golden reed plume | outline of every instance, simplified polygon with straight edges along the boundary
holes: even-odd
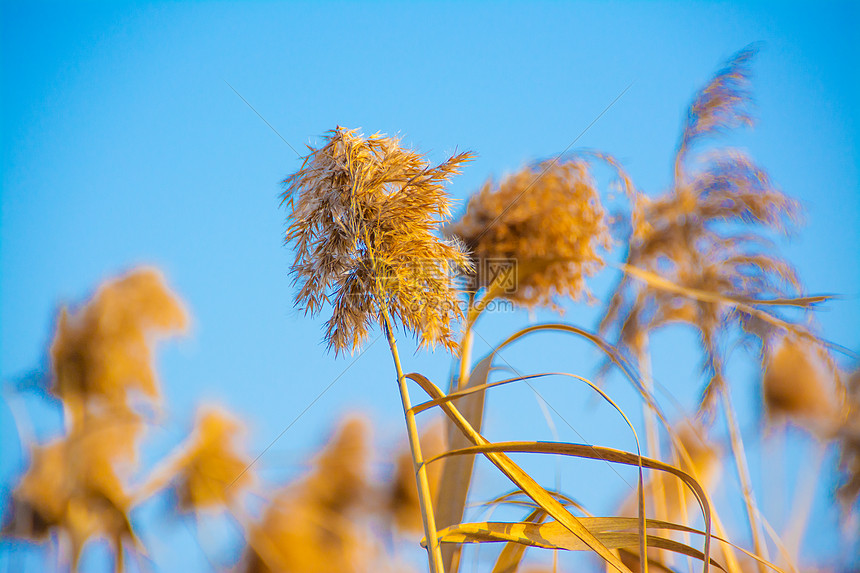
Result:
[[[519,273],[516,289],[502,296],[527,307],[550,306],[558,308],[559,297],[580,298],[586,291],[585,278],[597,272],[604,265],[599,249],[608,249],[610,242],[604,211],[596,185],[584,160],[576,159],[561,161],[548,161],[527,167],[505,178],[496,187],[490,179],[470,199],[464,215],[446,229],[446,233],[461,240],[472,255],[475,267],[482,270],[489,261],[516,261]],[[493,277],[489,273],[478,272],[475,288],[489,287]]]
[[[359,573],[370,570],[370,564],[377,552],[372,540],[366,533],[366,525],[360,525],[355,511],[365,504],[368,498],[369,428],[365,419],[353,416],[343,420],[334,435],[317,457],[309,475],[276,495],[259,524],[253,524],[248,528],[249,550],[244,562],[244,572],[249,573]]]
[[[134,407],[135,398],[145,396],[152,407],[160,404],[160,392],[152,363],[152,334],[166,334],[185,327],[186,315],[181,303],[165,285],[160,273],[152,269],[138,269],[102,285],[91,300],[73,314],[62,308],[51,347],[52,391],[62,402],[67,416],[65,435],[47,444],[32,447],[29,466],[12,494],[12,511],[3,533],[43,541],[49,533],[58,532],[71,549],[71,568],[75,571],[83,547],[93,537],[105,537],[111,542],[118,571],[122,566],[124,543],[139,547],[128,516],[134,501],[126,486],[130,472],[137,460],[137,448],[144,426],[144,417]]]
[[[366,338],[369,326],[379,319],[381,304],[425,345],[441,344],[452,351],[455,347],[450,322],[460,315],[452,274],[469,267],[468,257],[457,242],[442,240],[435,235],[439,226],[450,214],[449,198],[443,187],[473,154],[461,152],[433,168],[420,154],[402,147],[398,139],[377,134],[365,138],[339,126],[325,137],[325,145],[308,153],[300,170],[284,181],[283,202],[288,205],[291,219],[285,241],[296,249],[292,273],[299,290],[295,303],[309,314],[317,314],[326,300],[334,309],[326,328],[325,341],[336,351],[356,349]]]
[[[675,179],[669,191],[654,199],[641,194],[636,195],[632,216],[633,221],[626,263],[664,278],[682,290],[715,293],[723,297],[748,300],[797,296],[801,288],[792,266],[774,254],[767,232],[786,233],[799,218],[800,206],[776,188],[765,171],[743,152],[730,149],[714,150],[700,157],[701,166],[691,172],[686,165],[694,143],[724,131],[751,122],[748,67],[755,50],[747,49],[735,55],[696,96],[689,109],[675,159]],[[625,274],[614,293],[600,327],[601,332],[617,332],[620,345],[638,358],[643,354],[649,332],[674,321],[692,325],[701,334],[710,380],[702,394],[701,411],[711,410],[715,388],[722,383],[721,335],[733,324],[746,328],[751,316],[721,303],[687,297],[646,284]]]
[[[70,313],[65,307],[61,311],[50,353],[54,377],[53,392],[67,407],[100,404],[106,408],[123,409],[130,407],[129,401],[135,392],[141,393],[157,405],[161,399],[153,364],[153,335],[182,331],[188,320],[182,305],[174,294],[168,290],[160,273],[153,269],[141,268],[101,285],[92,300],[76,312]],[[73,410],[73,417],[81,413]]]
[[[242,424],[224,411],[210,407],[200,409],[197,414],[194,431],[182,453],[171,469],[175,474],[174,480],[180,509],[196,511],[224,507],[230,507],[236,498],[251,482],[253,475],[246,471],[250,464],[250,459],[236,448],[235,440],[244,429]]]

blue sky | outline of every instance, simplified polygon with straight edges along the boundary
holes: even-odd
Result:
[[[259,453],[338,375],[342,378],[264,455],[256,469],[264,481],[292,473],[343,413],[359,409],[372,417],[380,448],[396,445],[403,424],[385,340],[376,342],[343,374],[355,357],[333,358],[321,342],[323,317],[310,319],[293,309],[279,182],[300,165],[295,152],[337,125],[399,135],[437,162],[455,149],[471,149],[479,155],[451,185],[452,195],[461,202],[485,180],[565,149],[629,85],[629,89],[574,145],[612,153],[626,166],[639,188],[657,194],[670,183],[672,155],[688,101],[730,55],[754,41],[762,44],[753,66],[758,125],[728,137],[725,143],[749,150],[787,193],[801,200],[807,210],[805,227],[781,247],[811,292],[843,295],[817,315],[826,338],[860,350],[858,142],[858,4],[851,2],[726,3],[722,2],[446,3],[241,3],[13,2],[2,0],[0,263],[0,372],[4,385],[42,364],[59,304],[81,302],[101,280],[141,263],[157,265],[186,302],[194,319],[189,336],[162,345],[158,363],[169,412],[163,425],[152,432],[148,454],[154,459],[187,434],[195,406],[203,400],[225,404],[250,425],[249,450]],[[632,443],[621,424],[584,392],[549,383],[545,393],[583,437],[558,421],[561,438],[631,449]],[[530,390],[504,389],[491,396],[487,431],[493,438],[552,438]],[[692,404],[700,388],[694,344],[684,331],[655,339],[655,375],[685,404]],[[549,336],[514,348],[504,356],[521,371],[560,368],[591,376],[597,355]],[[608,470],[581,462],[564,475],[563,485],[600,512],[611,512],[625,486]],[[148,538],[158,570],[206,570],[202,555],[182,550],[188,532],[174,525],[152,525]],[[0,491],[4,500],[23,463],[9,408],[0,409]],[[739,366],[733,384],[746,436],[758,435],[757,385],[753,368]],[[491,315],[478,324],[477,354],[528,322],[527,312]],[[443,381],[450,363],[442,351],[416,353],[405,341],[405,367]],[[824,531],[835,532],[831,477],[824,477],[814,516]],[[26,399],[42,439],[59,428],[51,410]],[[809,555],[831,558],[840,547],[834,534],[809,536]],[[601,307],[569,303],[565,320],[594,327]],[[770,446],[750,445],[756,484],[766,484]],[[639,407],[628,389],[619,382],[609,388],[634,418]],[[601,297],[617,276],[607,270],[591,284]],[[777,494],[761,502],[778,513],[784,502]],[[487,489],[504,490],[504,482],[486,472]],[[588,489],[587,480],[606,472],[605,487]],[[811,447],[800,435],[790,435],[797,451]],[[796,473],[796,458],[783,455],[788,474]],[[25,552],[24,563],[37,570],[37,555]],[[256,109],[277,135],[235,92]]]

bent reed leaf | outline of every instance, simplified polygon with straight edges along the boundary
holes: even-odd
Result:
[[[541,523],[523,522],[483,522],[462,524],[448,528],[439,532],[439,540],[443,543],[492,543],[505,542],[548,549],[559,549],[573,551],[591,551],[590,547],[556,522]],[[582,518],[583,524],[610,549],[628,549],[639,545],[639,533],[620,531],[608,524],[601,527],[591,527],[592,522],[603,518]],[[705,555],[699,550],[671,539],[654,535],[647,535],[648,544],[654,547],[671,551],[705,561]],[[708,563],[726,571],[717,561],[711,558]]]
[[[617,555],[610,550],[579,523],[578,519],[504,453],[488,450],[484,456],[512,481],[524,491],[550,515],[562,524],[617,570],[622,573],[629,573],[629,569],[623,564]],[[449,403],[443,403],[441,407],[444,412],[469,439],[476,446],[459,451],[464,452],[475,447],[488,447],[490,443],[468,423],[456,407]],[[419,384],[431,398],[439,398],[445,395],[439,388],[423,375],[413,373],[406,376]],[[476,449],[475,453],[485,453]]]
[[[437,497],[436,510],[437,528],[444,528],[462,521],[472,477],[475,460],[474,456],[464,456],[447,461],[444,467]],[[479,362],[470,375],[464,390],[470,390],[460,395],[459,408],[468,422],[480,433],[482,425],[485,401],[484,388],[492,367],[492,355]],[[457,449],[468,446],[471,442],[457,428],[453,421],[446,418],[448,449]],[[441,547],[444,567],[446,571],[458,571],[459,565],[460,547],[449,544]],[[420,410],[413,407],[415,414]]]
[[[495,453],[531,453],[565,455],[575,457],[600,460],[627,465],[643,467],[663,471],[676,476],[694,493],[702,511],[706,528],[705,533],[704,554],[710,556],[711,532],[711,516],[710,503],[705,491],[693,476],[669,464],[632,453],[605,447],[570,443],[534,441],[535,442],[504,442],[480,444],[456,451],[450,451],[427,460],[428,464],[451,456],[481,453],[488,456]],[[704,573],[707,573],[708,562],[704,562]]]

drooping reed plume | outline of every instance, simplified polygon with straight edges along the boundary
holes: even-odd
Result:
[[[833,436],[842,419],[840,401],[835,373],[830,371],[828,362],[822,359],[822,349],[806,341],[787,336],[766,346],[762,385],[764,406],[769,420],[773,422],[789,421],[809,429],[827,440]]]
[[[362,509],[369,511],[375,508],[368,506],[369,482],[368,470],[369,458],[369,427],[364,419],[352,416],[343,420],[331,439],[318,455],[308,476],[281,491],[268,507],[261,521],[249,528],[249,551],[245,558],[244,569],[247,573],[313,573],[350,572],[361,573],[369,570],[378,550],[367,531],[368,523],[360,519]]]
[[[153,269],[142,268],[103,285],[88,304],[72,314],[65,307],[61,310],[51,351],[53,378],[52,392],[70,409],[73,423],[84,413],[79,408],[129,409],[137,395],[145,397],[152,406],[159,406],[161,396],[153,364],[153,337],[183,330],[187,321],[184,309],[176,297],[166,288],[159,272]]]
[[[688,167],[697,142],[741,125],[750,124],[749,63],[754,51],[747,48],[736,55],[695,98],[689,110],[675,158],[675,177],[671,189],[655,199],[639,194],[634,207],[634,226],[630,236],[626,264],[656,274],[684,290],[718,294],[723,297],[749,301],[796,296],[801,287],[791,266],[772,252],[769,234],[786,232],[799,217],[799,205],[776,188],[765,171],[743,152],[731,149],[713,150],[699,157],[701,167]],[[694,298],[646,284],[626,274],[616,289],[600,327],[603,332],[616,332],[621,345],[638,358],[646,351],[648,333],[672,321],[691,325],[700,332],[706,357],[705,366],[711,377],[702,394],[701,409],[707,412],[713,405],[713,391],[722,381],[721,336],[731,324],[741,326],[748,315],[724,303]]]
[[[39,542],[47,541],[50,535],[58,534],[69,554],[70,567],[75,571],[84,546],[93,538],[105,538],[110,543],[119,567],[122,561],[124,548],[138,549],[139,545],[129,518],[132,503],[122,462],[133,456],[137,446],[138,421],[113,418],[94,420],[84,429],[77,429],[68,435],[45,444],[32,447],[29,466],[12,494],[12,510],[3,533]]]
[[[450,349],[455,348],[450,322],[458,316],[457,292],[451,280],[453,273],[468,268],[468,258],[458,243],[437,238],[438,226],[450,215],[450,204],[444,186],[473,155],[462,152],[433,167],[418,152],[402,148],[398,139],[377,134],[364,138],[354,131],[339,127],[328,134],[322,147],[310,151],[300,170],[286,179],[283,200],[288,206],[291,218],[285,241],[296,249],[292,272],[299,290],[295,303],[311,315],[319,313],[324,302],[332,304],[332,316],[327,322],[325,340],[336,351],[357,348],[365,340],[369,327],[379,319],[382,306],[424,345],[441,344]]]
[[[602,249],[607,249],[610,243],[605,214],[596,185],[587,162],[581,159],[550,160],[529,166],[501,180],[497,185],[490,179],[470,199],[462,217],[446,229],[446,233],[461,240],[469,251],[478,272],[473,286],[478,289],[490,287],[494,277],[487,269],[493,263],[515,263],[518,271],[516,287],[498,294],[526,307],[547,306],[558,308],[562,296],[577,299],[587,293],[585,279],[603,267]]]
[[[193,433],[181,448],[182,452],[169,469],[174,485],[180,509],[197,511],[229,507],[233,504],[236,498],[249,484],[252,478],[249,472],[250,458],[239,450],[235,442],[237,437],[243,430],[242,424],[224,411],[210,407],[198,410]]]
[[[739,428],[724,376],[724,341],[729,333],[756,334],[765,346],[781,331],[773,325],[795,330],[787,321],[765,320],[775,314],[771,306],[763,311],[758,305],[770,299],[789,299],[800,296],[801,288],[792,266],[775,254],[770,236],[787,233],[799,218],[800,206],[777,189],[764,170],[745,153],[730,149],[718,149],[694,156],[695,146],[716,135],[752,122],[748,67],[755,50],[748,48],[735,55],[695,97],[689,109],[675,156],[673,184],[667,192],[654,199],[639,195],[634,204],[633,221],[625,264],[627,270],[613,295],[600,328],[603,333],[615,332],[620,343],[636,360],[649,381],[648,335],[654,330],[674,321],[694,327],[700,334],[705,357],[704,369],[708,378],[701,395],[698,414],[709,419],[721,400],[757,555],[768,556],[757,511]],[[645,412],[650,452],[659,452],[653,413]]]
[[[186,318],[181,303],[165,285],[161,275],[153,269],[139,269],[103,285],[91,300],[76,312],[61,311],[51,349],[52,392],[62,401],[66,415],[66,434],[46,444],[33,447],[29,467],[12,494],[13,508],[4,531],[9,534],[42,541],[48,533],[58,533],[70,550],[71,568],[76,569],[82,549],[93,537],[105,537],[112,543],[117,570],[121,569],[125,545],[138,546],[128,515],[134,500],[127,483],[137,457],[137,448],[144,424],[144,413],[134,406],[143,396],[151,409],[160,406],[160,392],[152,364],[154,335],[165,334],[184,328]]]

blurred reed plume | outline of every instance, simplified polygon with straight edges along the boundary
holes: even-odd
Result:
[[[231,506],[237,497],[251,482],[253,475],[246,471],[250,464],[250,458],[237,450],[235,440],[243,429],[243,425],[224,411],[212,407],[200,409],[197,413],[194,430],[178,459],[170,469],[173,479],[180,509],[197,511]]]
[[[689,148],[699,139],[746,125],[752,125],[754,120],[751,112],[752,96],[750,89],[750,70],[749,65],[756,52],[754,47],[750,46],[735,54],[713,78],[695,97],[688,110],[676,156],[676,174],[679,173],[678,166],[684,159]]]
[[[397,453],[396,458],[393,479],[388,490],[388,507],[395,529],[406,532],[414,532],[421,531],[422,525],[422,520],[416,480],[410,450],[404,450]],[[426,457],[431,458],[446,451],[445,425],[438,421],[427,428],[421,435],[422,450]],[[432,463],[428,468],[428,478],[430,489],[434,497],[438,496],[444,461]]]
[[[837,493],[846,513],[853,513],[855,530],[860,534],[860,478],[860,367],[849,376],[847,383],[847,407],[848,411],[843,425],[838,431],[838,441],[840,453],[840,468],[843,474],[843,478]]]
[[[13,506],[3,533],[40,541],[56,531],[69,549],[71,569],[76,570],[82,548],[94,537],[106,537],[112,544],[117,570],[122,568],[124,545],[139,548],[128,514],[135,500],[126,483],[137,460],[137,448],[144,426],[144,417],[134,406],[135,397],[144,396],[152,408],[160,405],[160,391],[152,364],[153,335],[170,333],[183,328],[187,319],[181,303],[167,288],[159,271],[143,268],[105,283],[81,309],[71,314],[65,307],[61,310],[50,351],[52,383],[51,390],[62,402],[66,416],[66,434],[48,444],[32,447],[29,467],[12,494]]]
[[[519,274],[515,291],[501,295],[527,307],[548,306],[558,309],[560,297],[581,298],[587,291],[584,279],[602,269],[603,261],[600,250],[609,248],[610,242],[604,211],[596,184],[589,171],[589,164],[581,159],[568,159],[561,161],[546,161],[529,166],[503,179],[496,185],[490,179],[470,199],[466,210],[461,218],[446,228],[446,234],[464,242],[477,268],[485,268],[486,261],[516,261]],[[490,288],[493,277],[488,273],[478,272],[474,288]]]
[[[369,487],[368,478],[371,451],[370,444],[370,429],[368,421],[362,417],[354,415],[344,418],[329,442],[318,455],[314,463],[314,470],[304,483],[303,490],[303,497],[311,497],[325,511],[342,514],[347,513],[358,506],[366,499]]]
[[[719,147],[698,155],[695,167],[689,167],[696,145],[736,127],[752,124],[749,64],[756,50],[748,47],[734,56],[692,100],[675,155],[673,185],[662,195],[653,199],[639,193],[634,200],[628,252],[622,268],[625,272],[612,296],[599,329],[603,333],[615,333],[620,346],[632,356],[643,372],[647,391],[651,391],[649,337],[652,332],[672,322],[690,325],[700,334],[706,379],[697,410],[701,420],[712,420],[720,403],[724,414],[756,554],[767,559],[767,545],[750,478],[743,441],[725,377],[726,341],[731,334],[744,338],[756,337],[763,349],[787,333],[812,341],[816,338],[804,327],[781,316],[777,311],[788,306],[806,310],[827,297],[801,297],[802,288],[792,265],[777,255],[771,238],[791,231],[800,218],[800,205],[777,189],[763,168],[741,151]],[[775,410],[816,385],[816,377],[787,392],[779,364],[790,360],[784,353],[765,377],[765,395]],[[655,408],[649,404],[644,408],[649,453],[659,455]],[[669,499],[657,493],[657,518],[661,516]]]
[[[377,551],[366,531],[367,524],[361,521],[361,509],[372,510],[366,505],[370,491],[368,481],[369,447],[369,424],[362,418],[353,416],[343,420],[332,438],[317,456],[310,473],[278,494],[266,510],[261,522],[248,527],[249,554],[245,558],[246,573],[347,573],[368,571]]]
[[[799,218],[799,205],[775,187],[765,171],[742,151],[728,149],[712,150],[701,157],[703,166],[690,172],[686,165],[693,144],[723,131],[753,122],[749,113],[748,66],[754,51],[747,48],[736,55],[696,96],[689,110],[675,158],[675,179],[669,191],[654,199],[638,193],[633,208],[633,224],[625,264],[661,278],[664,284],[625,274],[615,291],[600,326],[601,333],[616,332],[620,345],[641,360],[647,348],[648,333],[674,321],[688,324],[700,332],[705,358],[705,368],[710,378],[702,394],[701,412],[712,410],[715,389],[722,383],[721,337],[731,325],[744,326],[750,314],[731,305],[731,301],[755,302],[795,296],[802,290],[792,266],[774,254],[768,233],[786,233]],[[714,293],[722,300],[702,296],[698,293]]]
[[[283,493],[270,504],[262,521],[249,527],[247,531],[250,552],[246,555],[243,570],[247,573],[361,573],[368,570],[373,558],[372,545],[365,530],[356,527],[354,523],[339,516],[322,513],[310,502],[306,502],[289,493]]]
[[[158,406],[161,397],[152,363],[152,344],[154,336],[181,331],[188,321],[181,302],[167,288],[160,273],[153,269],[141,268],[101,286],[91,301],[76,312],[70,313],[65,307],[61,310],[51,351],[53,381],[52,392],[71,410],[72,422],[79,421],[83,408],[129,409],[136,393],[142,393],[152,405]]]
[[[132,452],[136,446],[136,420],[125,422],[107,419],[91,423],[84,429],[77,429],[69,435],[46,444],[32,447],[29,467],[13,492],[11,513],[2,533],[39,542],[48,540],[52,534],[59,533],[68,551],[71,567],[75,570],[83,548],[93,538],[106,538],[111,544],[117,558],[121,562],[124,545],[139,546],[128,516],[133,501],[118,467],[118,460]]]
[[[377,134],[365,138],[339,126],[325,137],[325,144],[306,155],[301,169],[284,181],[283,201],[289,208],[291,221],[286,232],[286,242],[294,246],[296,255],[292,268],[295,283],[299,288],[295,304],[314,316],[326,301],[332,304],[332,316],[327,322],[325,340],[336,352],[358,348],[367,336],[368,327],[379,319],[380,305],[385,305],[388,311],[424,345],[441,344],[452,351],[455,347],[450,322],[460,314],[456,290],[450,279],[453,273],[470,267],[467,256],[458,242],[442,240],[435,235],[439,226],[450,214],[449,199],[443,187],[473,155],[462,152],[433,167],[418,152],[402,148],[398,139]]]
[[[842,417],[836,381],[819,355],[820,350],[810,343],[785,336],[776,342],[769,345],[766,354],[762,387],[765,407],[768,418],[774,422],[787,420],[808,428],[825,438],[832,437]]]

